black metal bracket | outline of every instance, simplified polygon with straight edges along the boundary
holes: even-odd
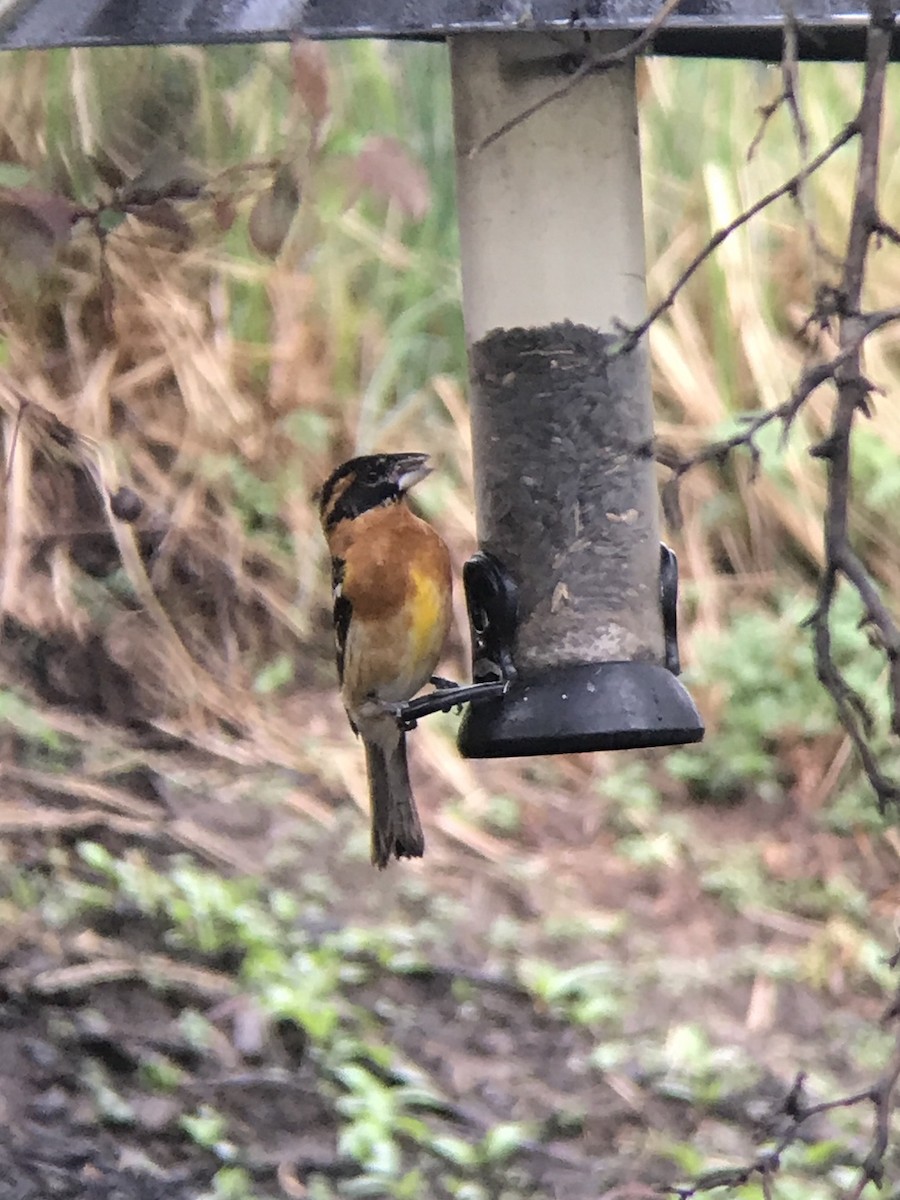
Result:
[[[473,642],[473,678],[477,684],[511,683],[518,675],[513,658],[513,652],[518,620],[518,587],[499,559],[488,551],[478,551],[464,566],[463,577]]]
[[[660,543],[660,602],[663,626],[664,642],[665,666],[675,676],[681,673],[680,657],[677,636],[677,604],[679,575],[677,557],[667,545]]]
[[[420,719],[438,712],[449,712],[455,708],[461,711],[463,705],[498,699],[504,696],[518,676],[512,654],[518,618],[518,593],[516,584],[498,558],[487,551],[479,551],[464,565],[463,576],[473,642],[473,684],[459,685],[446,680],[432,680],[438,685],[433,691],[398,705],[396,711],[398,723],[406,732],[414,729]],[[677,639],[678,564],[676,555],[669,547],[660,543],[660,603],[663,623],[665,667],[673,675],[680,674],[680,658]]]

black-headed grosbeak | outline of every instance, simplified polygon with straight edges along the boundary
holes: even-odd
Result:
[[[336,468],[319,492],[319,513],[331,555],[337,665],[342,697],[351,725],[364,741],[372,812],[371,862],[384,869],[391,857],[420,857],[424,852],[424,837],[409,782],[404,732],[397,723],[397,705],[413,696],[429,681],[440,656],[451,619],[452,580],[449,551],[437,532],[409,509],[405,501],[407,491],[430,473],[426,454],[406,453],[356,457]]]

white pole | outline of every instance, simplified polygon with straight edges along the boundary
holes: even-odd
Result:
[[[645,315],[645,259],[637,111],[633,61],[579,80],[568,95],[547,105],[480,152],[474,149],[495,130],[569,79],[575,54],[587,49],[580,36],[556,37],[530,33],[458,35],[451,43],[465,319],[469,341],[476,342],[493,328],[540,327],[562,319],[609,331],[615,320],[635,324]],[[598,55],[622,45],[622,35],[592,36],[591,52]]]

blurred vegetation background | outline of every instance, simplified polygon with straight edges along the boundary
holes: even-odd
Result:
[[[548,1195],[587,1196],[628,1180],[665,1183],[752,1152],[759,1130],[727,1108],[733,1093],[773,1096],[804,1068],[825,1095],[877,1066],[888,1039],[871,1024],[886,993],[900,838],[879,815],[815,673],[805,630],[821,554],[822,465],[806,453],[824,431],[832,397],[822,389],[782,447],[771,429],[758,479],[740,456],[690,472],[682,492],[684,530],[670,536],[682,566],[682,658],[709,731],[703,746],[667,753],[473,765],[455,756],[453,717],[427,721],[412,740],[430,847],[425,864],[373,878],[366,863],[364,768],[334,693],[326,563],[310,497],[335,461],[369,449],[423,448],[439,460],[421,503],[450,543],[458,572],[474,545],[448,73],[442,46],[355,44],[8,54],[0,63],[0,393],[8,467],[3,498],[0,862],[7,995],[44,997],[21,1020],[45,1021],[37,1039],[78,1049],[66,1101],[89,1097],[91,1120],[121,1141],[127,1130],[158,1170],[171,1169],[174,1129],[213,1195]],[[730,432],[744,414],[778,404],[830,334],[806,328],[817,284],[835,281],[849,218],[853,147],[844,148],[809,183],[804,200],[820,249],[787,198],[732,236],[650,332],[659,438],[684,452]],[[663,296],[712,232],[801,165],[787,114],[778,113],[748,160],[760,106],[779,92],[778,70],[750,64],[648,59],[639,65],[650,301]],[[888,596],[899,591],[898,333],[887,328],[867,343],[868,371],[885,396],[855,436],[854,536]],[[782,1196],[837,1196],[861,1153],[865,1113],[852,1110],[796,1148]],[[799,75],[813,153],[857,110],[860,68],[805,65]],[[306,1071],[304,1101],[279,1099],[281,1148],[261,1150],[260,1108],[201,1082],[261,1058],[271,1075],[246,1087],[287,1088],[290,1070]],[[840,653],[878,720],[881,752],[899,767],[877,665],[850,595],[839,606]],[[900,226],[897,103],[885,111],[884,217]],[[869,307],[895,303],[896,250],[873,254]],[[121,1006],[138,994],[147,1028],[169,1021],[178,1037],[130,1042]],[[446,674],[467,674],[466,620],[460,595]],[[449,1021],[497,1034],[434,1049]],[[105,1026],[106,1054],[86,1035],[84,1011]],[[495,1064],[491,1086],[479,1078],[473,1058]],[[568,1078],[548,1070],[562,1044]],[[167,1101],[147,1118],[146,1090]],[[19,1067],[36,1096],[46,1083]]]

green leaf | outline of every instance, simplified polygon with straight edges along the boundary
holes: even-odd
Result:
[[[524,1141],[530,1139],[531,1133],[528,1126],[522,1123],[508,1122],[499,1124],[491,1129],[484,1138],[482,1144],[482,1153],[485,1161],[492,1163],[500,1163],[505,1161],[520,1150]]]
[[[1,161],[0,166],[0,188],[19,188],[28,185],[32,180],[32,172],[26,167],[16,162]]]
[[[430,1146],[431,1152],[457,1166],[470,1168],[476,1165],[478,1158],[477,1150],[469,1143],[459,1138],[449,1135],[439,1135],[431,1141]]]
[[[98,219],[98,223],[101,230],[106,233],[111,233],[120,227],[126,221],[126,213],[120,209],[114,208],[105,208],[100,213]]]

